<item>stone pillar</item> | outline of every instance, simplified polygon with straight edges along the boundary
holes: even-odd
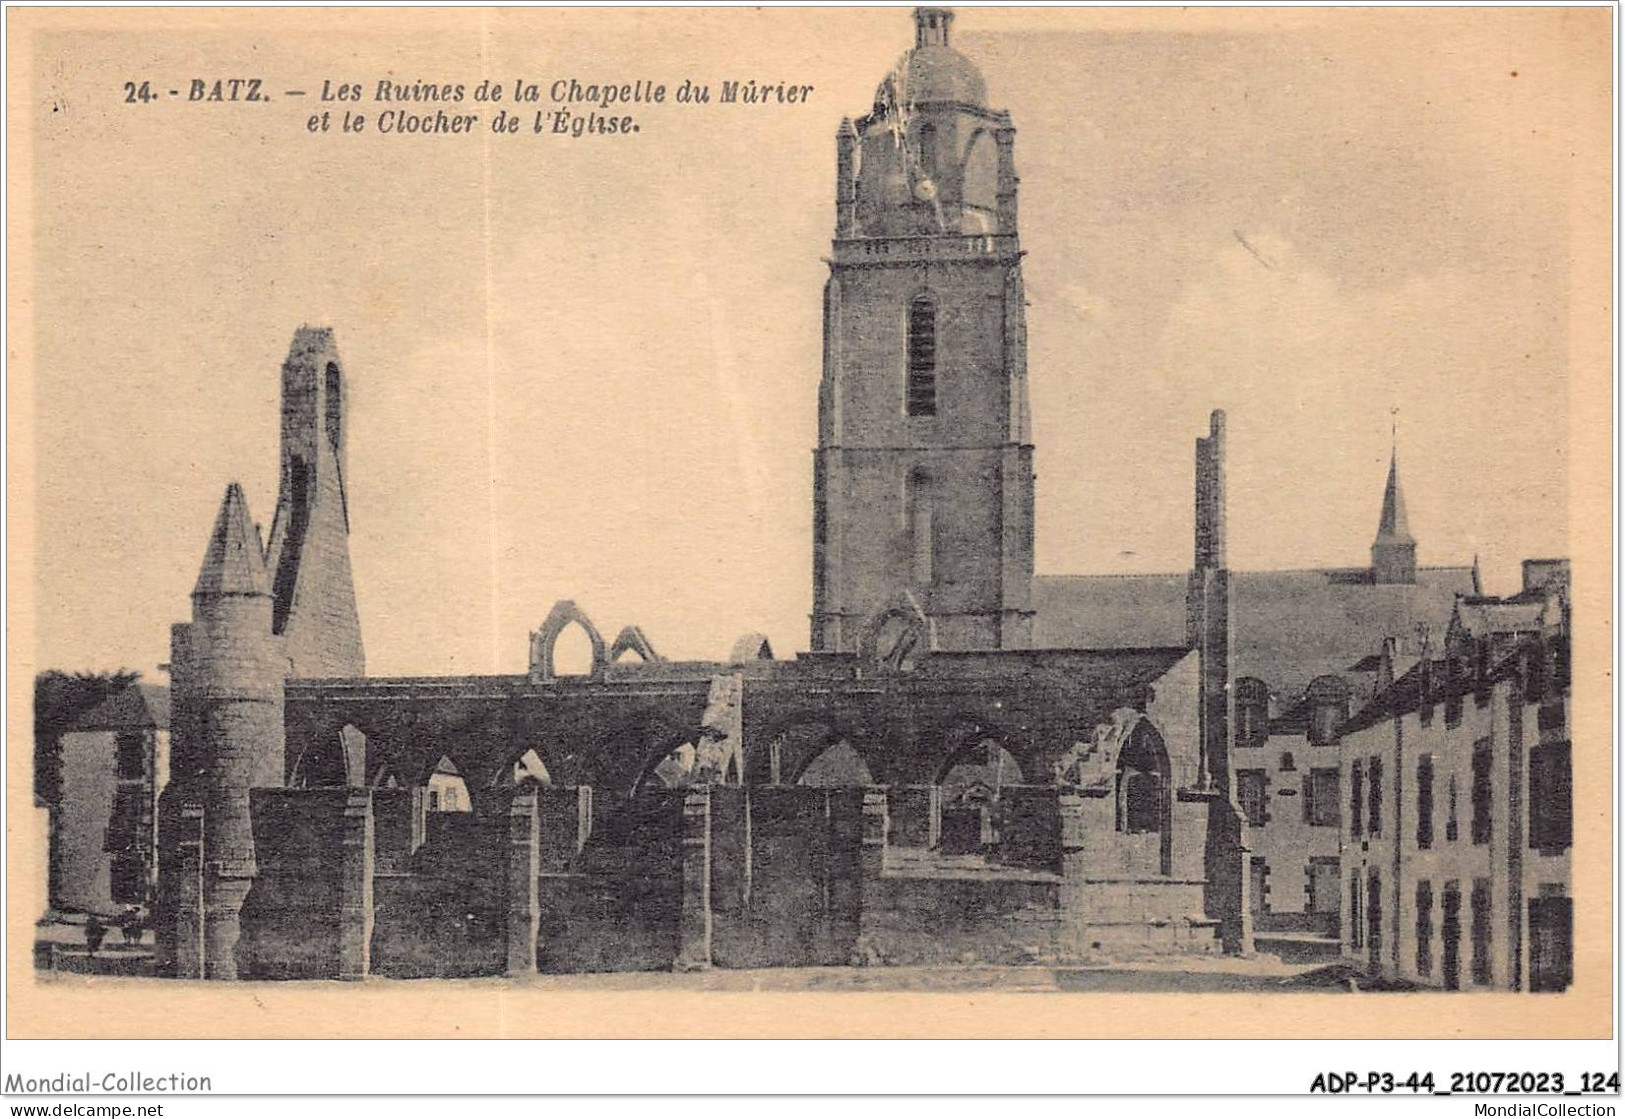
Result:
[[[216,863],[212,858],[204,876],[203,927],[203,977],[212,980],[234,980],[238,978],[236,951],[241,932],[240,911],[252,884],[252,878],[224,876],[216,872]]]
[[[594,813],[593,804],[593,790],[591,786],[582,785],[576,787],[576,797],[577,817],[575,851],[579,854],[585,847],[592,833]]]
[[[682,884],[679,949],[674,968],[680,971],[704,970],[712,967],[711,854],[711,817],[710,786],[694,786],[685,793],[682,808],[681,842]]]
[[[836,210],[837,214],[836,237],[848,238],[856,236],[854,152],[857,141],[856,129],[850,119],[843,119],[837,134]]]
[[[349,980],[364,979],[370,972],[370,953],[374,916],[373,884],[375,849],[371,792],[365,789],[350,789],[343,808],[340,928],[339,933],[339,978]]]
[[[1058,792],[1058,857],[1061,876],[1060,900],[1062,932],[1059,941],[1062,955],[1080,959],[1087,955],[1089,922],[1091,918],[1087,882],[1088,859],[1087,842],[1088,830],[1087,809],[1083,798],[1075,793]]]
[[[1001,234],[1015,234],[1018,227],[1018,206],[1017,189],[1019,181],[1014,164],[1013,151],[1016,129],[1009,125],[1007,113],[1002,126],[996,129],[995,138],[998,150],[998,177],[996,202],[998,230]]]
[[[515,793],[508,814],[507,929],[506,974],[518,977],[533,975],[537,972],[538,939],[540,928],[539,872],[540,868],[540,833],[537,795],[533,788],[525,788]]]
[[[203,869],[204,865],[203,833],[203,807],[196,803],[183,803],[179,810],[175,844],[170,852],[174,862],[174,873],[165,876],[171,920],[165,921],[171,930],[167,952],[172,965],[171,973],[175,978],[200,979],[204,977]]]
[[[821,962],[840,965],[849,961],[861,927],[863,860],[864,790],[844,788],[826,792],[826,859],[824,864],[826,909],[819,958]]]
[[[1221,940],[1225,953],[1250,957],[1254,952],[1250,891],[1250,852],[1242,813],[1227,796],[1215,790],[1208,804],[1208,821],[1205,864],[1206,876],[1204,907],[1207,915],[1218,920]]]
[[[862,852],[861,856],[862,870],[865,880],[878,878],[882,872],[889,825],[889,812],[887,794],[885,788],[869,788],[864,791],[862,806],[861,836]]]

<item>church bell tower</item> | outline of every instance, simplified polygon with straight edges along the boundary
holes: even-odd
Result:
[[[837,135],[836,226],[824,299],[824,355],[815,464],[813,650],[856,651],[867,619],[907,593],[930,619],[937,648],[948,650],[1023,648],[1031,641],[1034,473],[1027,392],[1024,296],[1017,228],[1017,180],[1013,158],[1015,132],[1008,113],[988,108],[985,82],[975,66],[949,44],[953,13],[943,8],[915,10],[915,44],[879,86],[871,112],[857,121],[843,120]]]

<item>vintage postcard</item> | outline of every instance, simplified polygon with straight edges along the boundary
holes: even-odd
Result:
[[[1598,1037],[1612,1017],[1611,13],[1605,8],[1068,9],[880,8],[9,10],[9,1034],[22,1037],[317,1036]]]

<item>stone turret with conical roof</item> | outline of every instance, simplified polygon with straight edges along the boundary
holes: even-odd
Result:
[[[249,802],[251,789],[283,785],[285,757],[283,699],[287,660],[272,629],[273,593],[259,531],[251,520],[241,487],[234,483],[227,487],[193,591],[192,622],[175,626],[172,641],[172,784],[165,796],[202,814],[201,905],[201,957],[190,969],[206,978],[232,979],[237,977],[236,948],[240,933],[240,910],[257,871]],[[170,930],[186,928],[187,913],[160,916]],[[160,883],[167,904],[184,894],[175,883]],[[160,860],[161,871],[175,873],[176,859]]]
[[[1372,567],[1372,581],[1377,584],[1414,584],[1416,580],[1416,541],[1410,532],[1404,500],[1399,484],[1396,447],[1392,452],[1377,533],[1371,547]]]

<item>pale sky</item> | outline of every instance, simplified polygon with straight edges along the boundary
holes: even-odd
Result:
[[[527,638],[557,598],[575,598],[607,636],[636,622],[667,657],[720,658],[743,631],[765,631],[781,657],[806,647],[810,590],[811,471],[837,123],[868,111],[876,84],[913,38],[908,9],[789,10],[208,13],[192,30],[63,34],[34,43],[38,667],[156,669],[188,597],[225,484],[241,480],[259,522],[275,511],[278,367],[300,323],[332,325],[349,375],[351,547],[370,673],[523,672]],[[1482,562],[1489,591],[1513,590],[1521,557],[1568,554],[1568,489],[1581,465],[1568,461],[1574,169],[1609,136],[1607,10],[1497,9],[1281,12],[961,10],[953,42],[983,68],[993,105],[1014,114],[1027,280],[1040,573],[1182,571],[1190,565],[1192,444],[1215,406],[1230,414],[1230,560],[1237,569],[1366,564],[1397,410],[1402,481],[1423,564]],[[310,136],[302,106],[122,105],[121,81],[145,74],[168,87],[197,75],[263,74],[273,91],[333,81],[526,79],[789,80],[817,87],[806,106],[648,106],[631,138]]]

